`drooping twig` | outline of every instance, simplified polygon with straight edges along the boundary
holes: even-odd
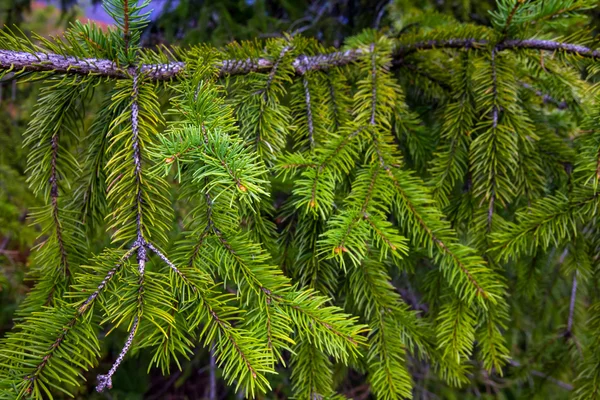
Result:
[[[576,270],[573,277],[571,293],[569,310],[569,314],[567,326],[567,330],[565,334],[566,336],[570,336],[572,333],[574,314],[576,301],[577,287],[577,272]]]
[[[96,387],[97,392],[102,392],[106,388],[112,388],[112,377],[122,362],[130,347],[134,339],[137,329],[139,320],[135,315],[132,326],[125,344],[120,353],[117,359],[109,371],[106,375],[98,375],[98,379],[99,383]]]
[[[372,88],[371,111],[370,125],[375,125],[376,112],[377,90],[377,71],[375,47],[375,44],[371,44],[370,48],[371,58],[371,68]]]
[[[553,383],[562,388],[569,391],[573,390],[573,386],[570,384],[559,380],[540,371],[534,370],[530,370],[531,375],[539,377],[544,379],[552,383]],[[522,367],[521,363],[515,360],[510,360],[509,363],[511,366],[518,368]]]
[[[497,48],[493,48],[491,55],[492,81],[492,88],[494,100],[493,99],[492,116],[492,127],[495,132],[497,128],[499,116],[499,109],[497,103],[498,99],[497,80],[496,57],[497,52]],[[491,232],[492,226],[492,219],[494,211],[496,196],[496,178],[494,173],[492,171],[492,188],[488,208],[487,225],[487,229],[488,233]],[[495,138],[492,145],[495,147]]]
[[[146,251],[147,242],[143,235],[142,220],[142,182],[141,170],[142,166],[141,147],[139,140],[139,106],[138,102],[139,88],[139,83],[138,74],[134,72],[133,77],[131,111],[132,140],[134,171],[134,175],[137,188],[136,199],[136,229],[137,235],[135,245],[137,248],[137,257],[139,277],[137,315],[135,315],[133,321],[127,340],[118,357],[106,375],[98,375],[98,384],[95,389],[100,392],[107,388],[112,388],[112,377],[128,352],[134,340],[140,320],[143,301],[145,269],[147,256]]]
[[[132,140],[135,182],[137,187],[136,200],[137,213],[136,218],[136,224],[137,240],[141,245],[145,242],[142,229],[142,216],[141,209],[143,200],[142,195],[141,180],[142,182],[141,169],[142,165],[141,148],[139,138],[139,107],[137,98],[139,93],[139,87],[138,74],[134,73],[133,78],[131,112],[132,136]],[[142,251],[143,246],[141,246],[138,251]]]
[[[330,9],[331,3],[329,0],[325,0],[315,15],[310,17],[311,18],[306,17],[301,21],[308,20],[309,23],[299,28],[292,32],[292,36],[295,36],[312,28],[317,24],[324,14],[324,13]],[[291,31],[291,26],[290,29]]]
[[[307,122],[310,146],[313,147],[314,145],[314,129],[311,98],[308,80],[306,76],[302,78],[305,95],[306,110],[307,118]]]
[[[543,103],[554,104],[558,109],[563,110],[568,108],[567,102],[563,100],[560,101],[545,93],[535,88],[531,85],[525,82],[520,82],[521,86],[526,89],[533,91],[536,95],[542,98]]]
[[[217,400],[217,392],[216,369],[216,360],[213,349],[214,343],[209,350],[209,391],[208,400]]]
[[[57,163],[59,147],[59,133],[55,132],[52,136],[51,141],[51,149],[52,151],[50,164],[51,164],[50,184],[51,184],[50,192],[52,212],[52,216],[55,229],[55,232],[60,254],[61,265],[62,265],[65,275],[69,275],[69,264],[61,224],[59,217],[59,210],[58,199],[59,195]]]
[[[96,290],[81,304],[78,310],[79,313],[83,313],[88,307],[97,297],[119,269],[120,269],[124,262],[130,258],[139,248],[139,244],[134,244],[125,254],[121,259],[119,263],[109,271],[105,277],[98,286]]]

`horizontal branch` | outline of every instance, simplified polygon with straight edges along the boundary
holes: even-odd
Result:
[[[61,73],[71,73],[85,75],[95,75],[112,78],[123,78],[133,75],[134,67],[123,67],[110,60],[90,58],[81,58],[41,52],[34,53],[6,50],[0,50],[0,69],[20,71],[45,71]],[[351,49],[349,50],[311,56],[302,55],[293,60],[292,64],[297,74],[302,75],[309,71],[323,70],[334,67],[346,65],[355,62],[365,51],[361,49]],[[496,45],[497,51],[520,49],[559,51],[588,58],[600,59],[600,50],[594,50],[585,46],[548,40],[529,39],[525,40],[506,40]],[[474,49],[488,46],[488,40],[467,39],[432,40],[397,46],[394,52],[394,58],[398,59],[420,50],[443,49]],[[221,76],[245,74],[260,71],[269,71],[273,66],[273,61],[260,57],[259,59],[231,60],[224,60],[218,66]],[[154,80],[167,80],[175,77],[185,71],[185,62],[173,62],[164,64],[145,64],[141,66],[141,73]]]

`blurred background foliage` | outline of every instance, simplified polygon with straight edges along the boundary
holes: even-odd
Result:
[[[438,23],[444,23],[444,15],[466,22],[482,25],[491,25],[489,10],[495,9],[495,2],[491,0],[273,0],[164,0],[153,2],[152,22],[143,36],[144,46],[181,45],[204,42],[219,46],[237,40],[283,36],[284,31],[314,37],[325,45],[339,47],[345,39],[369,27],[379,28],[391,36],[397,36],[419,24],[419,17],[425,11],[439,13]],[[40,240],[37,227],[28,220],[28,213],[39,204],[28,188],[26,173],[26,155],[22,145],[22,138],[38,95],[40,85],[35,82],[13,82],[9,75],[0,82],[0,336],[10,329],[13,312],[32,283],[23,278],[34,260],[29,251]],[[99,395],[93,392],[95,377],[92,372],[88,378],[88,384],[81,387],[80,399],[106,398],[117,399],[196,399],[206,397],[209,379],[206,350],[199,348],[191,360],[183,365],[183,369],[165,377],[158,371],[148,373],[137,365],[147,365],[142,354],[137,358],[128,358],[122,366],[123,372],[116,375],[113,390],[108,394]],[[76,20],[94,20],[101,26],[109,23],[98,1],[62,0],[58,1],[0,0],[0,23],[45,36],[56,35]],[[274,386],[271,398],[289,398],[291,389],[282,381]],[[367,398],[359,386],[349,385],[345,394],[357,399]],[[112,334],[107,341],[107,348],[117,351],[122,338]],[[554,398],[555,387],[537,391],[539,398]],[[592,12],[592,28],[597,32],[600,22],[600,13],[597,9]],[[219,385],[220,399],[232,395],[234,389]],[[437,393],[432,398],[456,398],[456,391]],[[99,369],[104,370],[111,366],[112,360],[107,355]],[[100,105],[92,103],[87,111],[90,117]],[[502,398],[519,398],[509,393]],[[474,397],[491,397],[482,392]],[[348,371],[340,371],[339,377],[345,377]]]

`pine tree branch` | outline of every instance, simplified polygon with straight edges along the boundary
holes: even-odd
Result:
[[[373,196],[373,192],[380,170],[379,168],[376,168],[373,173],[371,177],[367,191],[365,194],[363,203],[362,203],[360,211],[355,218],[352,219],[346,230],[339,243],[334,250],[337,253],[344,252],[348,251],[346,250],[345,243],[350,236],[351,232],[362,219],[368,220],[372,225],[372,221],[368,219],[367,209],[371,200]]]
[[[123,15],[124,19],[123,28],[124,50],[126,54],[127,53],[129,48],[130,34],[129,20],[130,16],[129,7],[129,2],[124,0],[123,5],[124,9],[123,10]]]
[[[141,245],[136,243],[126,252],[115,267],[108,271],[107,275],[105,277],[98,286],[96,290],[84,301],[78,309],[78,313],[81,314],[86,311],[89,306],[97,297],[102,291],[118,270],[122,267],[123,263],[131,257],[138,249]]]
[[[506,37],[512,21],[518,9],[524,4],[524,0],[521,0],[516,2],[508,16],[506,20],[506,22],[502,32],[503,37]]]
[[[0,69],[18,71],[44,71],[85,75],[96,75],[109,78],[125,78],[134,74],[135,68],[121,66],[116,62],[104,59],[84,58],[41,52],[30,53],[20,51],[0,50]],[[557,51],[592,59],[600,59],[600,50],[594,50],[586,46],[549,40],[533,39],[513,39],[503,41],[496,46],[497,51],[525,49],[534,50]],[[310,56],[301,55],[291,62],[297,74],[302,75],[309,71],[324,70],[353,63],[365,52],[361,49],[349,49],[349,50]],[[432,40],[397,46],[393,52],[394,59],[400,59],[419,50],[444,49],[469,49],[485,47],[490,41],[472,38],[458,39]],[[272,70],[276,63],[268,59],[260,58],[259,59],[231,60],[223,60],[218,67],[221,76],[246,74],[252,72],[267,72]],[[139,72],[152,80],[166,80],[174,78],[183,73],[185,69],[185,62],[173,62],[164,64],[143,64]]]
[[[280,64],[283,60],[286,54],[287,53],[292,50],[292,46],[286,46],[282,48],[282,49],[278,57],[270,70],[269,75],[266,82],[265,88],[263,94],[265,100],[267,99],[268,93],[271,85],[276,74]]]

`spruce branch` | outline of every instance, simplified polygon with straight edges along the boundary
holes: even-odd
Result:
[[[530,316],[530,299],[505,295],[517,273],[516,293],[549,270],[527,257],[531,253],[551,266],[556,248],[577,237],[574,250],[564,266],[566,277],[574,272],[571,286],[554,277],[549,293],[571,292],[565,338],[573,332],[577,301],[594,295],[588,288],[597,259],[597,187],[600,164],[597,114],[585,115],[593,101],[582,93],[588,88],[579,71],[585,65],[591,77],[599,71],[592,61],[600,60],[599,50],[562,41],[525,39],[534,22],[562,15],[561,19],[540,27],[530,37],[559,37],[572,10],[586,9],[593,0],[501,1],[490,28],[443,22],[433,15],[434,27],[412,27],[396,40],[372,29],[347,40],[345,49],[329,53],[315,41],[296,36],[261,42],[234,43],[221,50],[203,45],[182,49],[143,50],[139,36],[148,20],[137,0],[106,0],[117,29],[103,32],[93,25],[76,24],[60,39],[30,39],[0,32],[0,69],[14,77],[51,77],[55,83],[25,137],[31,152],[30,183],[48,202],[39,224],[48,239],[33,298],[56,297],[47,309],[24,315],[0,346],[0,398],[52,397],[52,391],[72,392],[100,356],[96,318],[125,330],[126,339],[108,373],[98,376],[98,392],[109,388],[124,359],[134,351],[149,349],[154,353],[149,368],[156,365],[165,373],[182,358],[190,358],[199,339],[209,349],[211,368],[210,397],[214,397],[214,367],[221,366],[224,378],[252,395],[270,389],[268,377],[290,351],[292,390],[297,397],[342,398],[334,394],[334,359],[367,373],[367,393],[383,399],[410,397],[421,370],[431,368],[437,379],[456,385],[470,381],[470,361],[500,375],[509,353],[506,344],[521,333],[507,325],[511,317]],[[590,324],[577,326],[586,359],[576,388],[584,399],[600,383],[599,314],[592,307]],[[112,79],[114,87],[88,137],[69,139],[87,115],[77,113],[84,91]],[[111,238],[123,251],[106,250],[93,266],[82,265],[89,244],[100,245],[97,228],[107,219]],[[183,239],[173,242],[171,173],[181,186]],[[566,113],[539,104],[563,98],[573,108]],[[431,182],[422,182],[409,169],[424,171],[432,161]],[[174,94],[166,115],[159,99],[162,88]],[[414,312],[397,293],[409,293],[423,313]],[[406,74],[392,74],[393,63],[409,66]],[[271,176],[265,165],[276,164],[282,179]],[[47,272],[73,269],[67,280]],[[75,156],[88,146],[82,170]],[[71,176],[83,181],[69,194]],[[488,260],[485,251],[497,250],[499,260]],[[585,117],[590,132],[577,128]],[[583,35],[571,35],[569,41],[583,41]],[[155,272],[149,256],[163,269]],[[165,244],[176,243],[173,256]],[[87,246],[78,251],[79,235]],[[493,381],[482,371],[485,384]],[[63,300],[62,292],[77,301]]]
[[[85,312],[89,307],[96,299],[116,273],[122,267],[124,262],[128,260],[132,255],[138,251],[138,248],[142,245],[139,243],[134,243],[130,248],[121,258],[117,264],[110,270],[108,272],[104,278],[100,283],[95,291],[79,306],[78,310],[79,314]]]
[[[266,102],[270,87],[278,71],[279,66],[288,52],[292,51],[293,47],[294,46],[286,45],[281,50],[278,56],[270,69],[266,82],[265,87],[262,93]]]
[[[377,55],[375,51],[375,44],[373,43],[369,46],[371,57],[371,82],[372,86],[371,111],[371,115],[369,123],[373,126],[375,125],[376,110],[377,100],[377,66],[376,57]]]
[[[21,72],[31,71],[91,75],[110,78],[126,78],[132,75],[137,67],[123,67],[113,61],[105,59],[85,58],[56,54],[48,52],[32,52],[0,50],[0,69]],[[508,39],[496,44],[497,51],[514,50],[540,50],[565,53],[595,60],[600,59],[600,51],[581,45],[544,39]],[[351,49],[343,51],[310,56],[301,55],[292,61],[292,65],[297,75],[302,75],[310,71],[320,71],[355,63],[364,53],[363,49]],[[399,45],[393,51],[393,59],[401,59],[417,51],[439,49],[481,49],[489,44],[488,40],[473,38],[431,40]],[[220,61],[217,65],[220,76],[247,74],[253,72],[270,72],[277,66],[277,62],[262,58],[238,60],[234,59]],[[165,64],[144,64],[139,67],[139,72],[151,80],[170,80],[184,74],[186,67],[184,62],[173,61]]]

